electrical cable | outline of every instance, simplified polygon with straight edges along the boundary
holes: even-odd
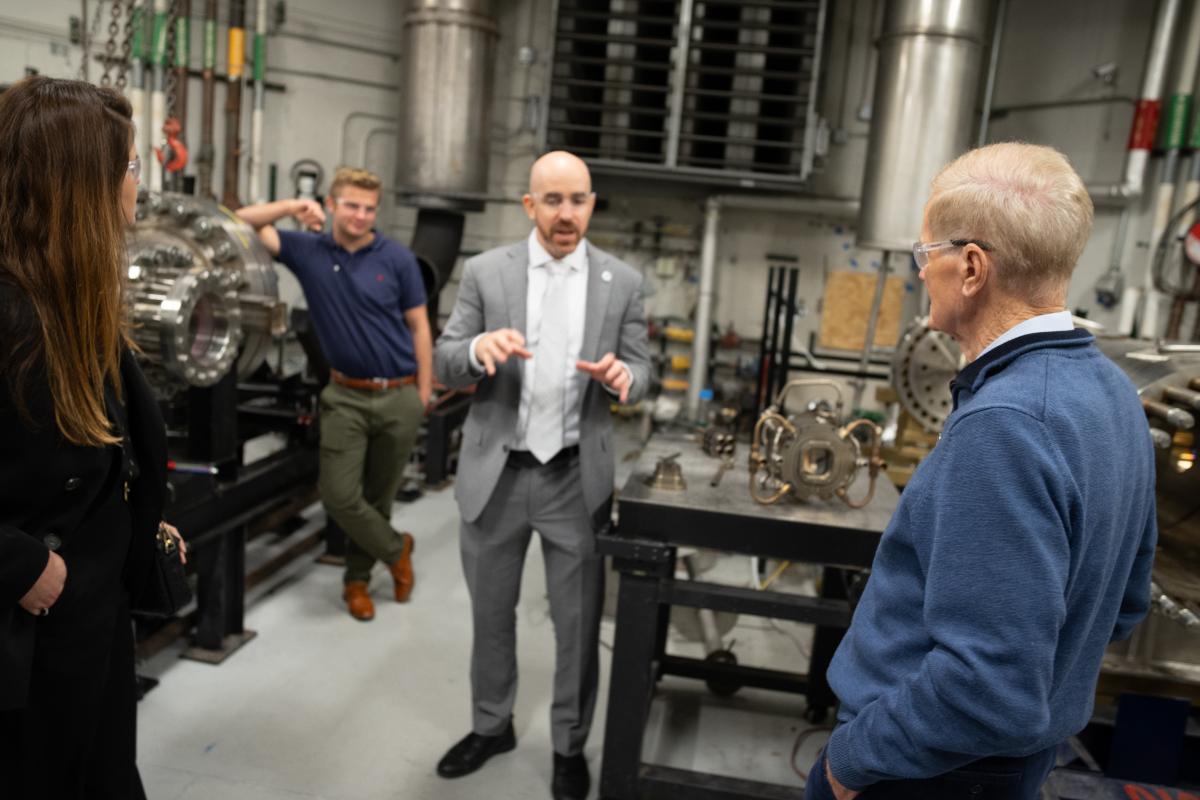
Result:
[[[793,771],[801,779],[801,786],[805,785],[808,777],[807,773],[800,770],[796,763],[796,758],[803,744],[807,742],[810,737],[816,733],[824,731],[832,733],[833,727],[831,724],[803,729],[799,732],[795,740],[791,753],[789,761],[791,767]]]
[[[1200,205],[1200,197],[1184,206],[1172,216],[1165,227],[1155,249],[1152,265],[1153,282],[1156,290],[1173,297],[1186,301],[1200,301],[1200,294],[1191,286],[1186,287],[1171,285],[1166,275],[1167,252],[1172,241],[1178,242],[1183,238],[1177,233],[1180,222]]]

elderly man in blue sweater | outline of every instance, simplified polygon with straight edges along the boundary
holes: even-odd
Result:
[[[1084,727],[1092,713],[1094,689],[1104,651],[1109,642],[1126,637],[1146,613],[1156,535],[1153,450],[1135,389],[1121,371],[1097,350],[1089,333],[1074,330],[1065,306],[1068,281],[1090,233],[1094,209],[1081,179],[1060,152],[1044,147],[1006,142],[971,151],[944,168],[933,181],[915,256],[931,298],[930,325],[953,336],[969,362],[952,383],[954,407],[937,445],[915,473],[879,546],[867,588],[827,676],[840,701],[839,723],[808,779],[807,798],[1036,798],[1061,742]]]

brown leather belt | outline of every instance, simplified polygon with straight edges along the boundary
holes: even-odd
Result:
[[[381,391],[413,384],[417,381],[415,375],[409,375],[397,378],[352,378],[334,369],[330,369],[331,380],[340,385],[350,388],[373,391]]]

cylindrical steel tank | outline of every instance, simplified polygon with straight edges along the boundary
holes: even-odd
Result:
[[[481,209],[487,186],[492,97],[493,57],[497,31],[490,0],[410,0],[404,17],[403,58],[397,165],[397,188],[409,203],[429,208]]]
[[[992,15],[992,3],[987,0],[888,0],[880,40],[876,84],[858,230],[858,245],[889,251],[907,251],[920,233],[923,208],[932,178],[941,167],[970,148],[984,46]]]

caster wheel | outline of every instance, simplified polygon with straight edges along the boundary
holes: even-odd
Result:
[[[706,685],[713,694],[724,697],[733,695],[742,687],[742,683],[730,678],[711,678],[706,681]],[[738,662],[735,654],[728,650],[717,650],[710,653],[705,657],[707,662],[736,666]]]

